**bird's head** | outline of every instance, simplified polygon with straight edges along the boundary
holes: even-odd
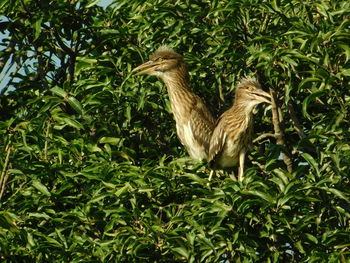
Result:
[[[245,103],[253,105],[256,105],[261,103],[264,102],[271,104],[271,96],[267,92],[263,91],[258,81],[252,78],[243,78],[239,83],[236,90],[235,101],[237,103]]]
[[[140,75],[144,74],[151,75],[159,77],[163,77],[164,75],[180,68],[186,67],[183,61],[182,56],[177,53],[172,49],[166,46],[162,46],[156,50],[155,53],[150,56],[148,61],[138,66],[132,70],[133,72],[140,71],[135,75]]]

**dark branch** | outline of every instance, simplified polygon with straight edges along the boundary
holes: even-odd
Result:
[[[76,55],[74,51],[72,49],[65,45],[60,36],[58,32],[54,27],[52,31],[53,33],[53,34],[61,49],[65,52],[70,56],[74,56]]]
[[[285,146],[285,152],[281,152],[281,153],[283,160],[287,167],[288,172],[291,173],[293,172],[292,161],[290,153],[287,150],[286,143],[285,143],[283,130],[281,128],[282,121],[281,118],[281,111],[277,104],[277,100],[275,91],[274,90],[270,88],[270,92],[272,100],[271,99],[272,105],[272,121],[274,126],[274,130],[277,144]]]

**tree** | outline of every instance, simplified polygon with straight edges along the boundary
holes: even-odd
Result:
[[[346,1],[211,1],[152,1],[126,0],[116,1],[105,9],[96,5],[97,1],[2,1],[0,30],[5,34],[1,43],[0,68],[3,76],[8,69],[10,76],[0,95],[0,259],[5,262],[287,262],[346,262],[349,258],[349,176],[350,172],[349,117],[350,2]],[[265,90],[272,89],[277,99],[276,108],[260,107],[255,115],[255,136],[261,138],[253,143],[244,182],[235,182],[227,177],[215,177],[208,185],[208,168],[190,160],[177,139],[165,89],[157,79],[132,77],[131,70],[162,44],[171,44],[185,59],[190,66],[192,89],[207,101],[216,117],[231,105],[235,84],[242,75],[257,74]]]

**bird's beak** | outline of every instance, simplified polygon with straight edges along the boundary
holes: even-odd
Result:
[[[142,69],[146,69],[144,70],[139,72],[134,75],[137,75],[148,74],[153,71],[156,66],[160,65],[160,63],[157,63],[151,60],[149,61],[144,63],[138,66],[131,71],[134,72],[135,72]]]
[[[268,93],[262,90],[256,90],[258,91],[254,91],[254,93],[258,99],[262,102],[265,102],[271,104],[271,95]]]

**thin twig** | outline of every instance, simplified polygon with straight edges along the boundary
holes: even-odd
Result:
[[[6,147],[5,146],[5,151],[7,152],[6,156],[5,161],[2,172],[1,171],[0,184],[0,200],[1,200],[5,187],[6,182],[8,178],[8,174],[7,171],[9,163],[11,150],[10,144],[11,142],[11,136],[10,134],[10,138],[8,143]]]
[[[281,120],[280,116],[281,111],[277,104],[277,100],[275,91],[274,90],[270,88],[271,99],[272,107],[272,120],[276,137],[276,140],[277,144],[285,146],[285,151],[280,153],[283,159],[283,160],[287,167],[288,172],[291,173],[293,172],[292,164],[292,160],[291,159],[290,154],[287,150],[286,143],[285,143],[283,130],[281,128],[281,124],[282,120]]]
[[[75,52],[64,43],[61,38],[58,31],[56,30],[52,24],[51,23],[51,27],[54,29],[51,31],[54,37],[58,43],[60,48],[66,53],[70,56],[75,56]],[[43,26],[46,27],[48,26]]]
[[[0,199],[1,201],[4,192],[6,183],[9,177],[9,173],[7,171],[6,173],[3,181],[3,185],[1,189],[0,195]]]
[[[174,217],[176,217],[180,215],[182,213],[185,206],[186,205],[180,205],[178,208],[178,209],[175,214]],[[174,224],[171,220],[171,222],[169,222],[166,228],[166,231],[170,230],[173,224]]]
[[[252,161],[252,165],[253,164],[259,167],[261,171],[264,171],[262,172],[266,173],[265,166],[266,165],[260,164],[260,163],[256,161]]]
[[[47,123],[47,127],[45,135],[44,153],[44,161],[47,162],[48,160],[48,138],[51,124],[49,120]]]
[[[56,40],[60,48],[69,56],[68,67],[68,73],[67,78],[68,82],[73,82],[74,78],[75,66],[76,60],[77,54],[78,56],[78,51],[66,45],[61,38],[59,33],[52,23],[50,24],[51,28],[45,25],[42,26],[47,29],[48,29]]]
[[[276,137],[280,135],[279,134],[271,133],[265,133],[259,136],[253,140],[253,143],[257,142],[269,137],[278,138]]]
[[[46,76],[48,69],[49,65],[49,61],[50,60],[46,59],[45,53],[44,55],[43,52],[39,51],[39,47],[35,45],[36,51],[36,57],[38,61],[38,66],[36,79],[40,81],[43,85],[46,91],[47,89],[48,91],[48,82],[46,78]]]

